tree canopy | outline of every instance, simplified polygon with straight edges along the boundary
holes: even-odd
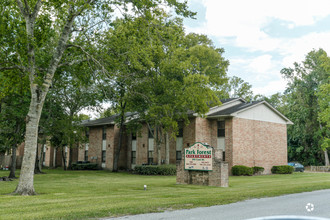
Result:
[[[46,96],[53,82],[53,78],[61,66],[77,64],[85,60],[92,62],[97,68],[89,74],[101,73],[104,69],[93,56],[91,48],[96,44],[101,32],[109,28],[113,20],[112,17],[116,8],[121,8],[124,17],[129,14],[143,14],[148,17],[159,11],[159,4],[171,7],[179,14],[188,17],[195,14],[187,10],[187,2],[182,2],[170,0],[123,1],[111,0],[74,0],[64,1],[52,0],[48,1],[36,0],[29,1],[15,0],[3,0],[0,4],[0,71],[18,70],[28,78],[31,96],[29,108],[26,119],[26,129],[24,155],[19,183],[14,193],[25,195],[34,195],[33,179],[34,161],[35,161],[39,122]]]
[[[324,90],[329,83],[329,78],[330,72],[326,65],[325,60],[329,58],[324,50],[320,49],[318,51],[314,50],[309,53],[301,64],[297,63],[294,64],[294,68],[284,68],[281,72],[288,81],[288,86],[285,92],[285,103],[286,115],[293,121],[294,125],[288,128],[288,146],[289,158],[292,160],[302,161],[306,164],[321,164],[323,160],[328,165],[328,156],[327,149],[321,147],[323,142],[329,135],[329,131],[326,127],[327,122],[323,120],[323,113],[329,106],[329,102],[323,105],[323,101],[328,98],[328,94],[325,95]]]

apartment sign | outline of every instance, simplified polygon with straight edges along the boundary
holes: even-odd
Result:
[[[205,146],[205,145],[199,142],[194,143],[191,147],[187,148],[184,150],[185,156],[184,155],[185,161],[185,170],[195,170],[208,171],[212,171],[212,147]]]

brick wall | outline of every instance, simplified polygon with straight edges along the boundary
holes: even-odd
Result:
[[[137,137],[137,143],[136,160],[136,164],[140,165],[148,162],[148,141],[148,128],[146,124],[142,124],[142,129],[138,132]]]
[[[228,162],[229,169],[229,173],[231,170],[232,165],[233,167],[233,118],[230,118],[225,120],[225,161]]]
[[[172,137],[170,133],[168,134],[169,136],[169,150],[170,148],[169,157],[169,163],[172,164],[176,164],[176,142],[175,138]]]
[[[47,144],[45,154],[45,166],[48,167],[54,167],[54,148],[50,146],[50,144],[48,141]]]
[[[186,126],[183,129],[183,148],[185,148],[189,147],[196,142],[196,118],[193,118],[189,119],[190,123]]]
[[[198,117],[194,120],[196,121],[195,127],[196,131],[195,136],[195,141],[193,142],[199,142],[211,144],[211,125],[210,120],[203,118]],[[193,144],[192,142],[191,144]]]
[[[101,126],[99,127],[90,127],[89,134],[89,145],[88,156],[88,160],[93,163],[97,163],[101,168],[101,164],[102,158],[101,159],[102,151],[102,128]],[[91,157],[97,157],[97,159],[91,159]]]
[[[229,164],[231,169],[233,165],[260,166],[265,168],[264,174],[268,174],[271,173],[271,167],[275,165],[287,165],[287,144],[286,125],[282,124],[267,122],[252,120],[238,118],[234,118],[232,121],[232,160]],[[227,148],[227,141],[226,146]]]
[[[78,151],[78,161],[85,161],[85,150],[86,146],[85,143],[80,143],[79,146],[80,144]]]
[[[118,138],[115,136],[118,135],[118,130],[117,126],[111,125],[106,129],[106,154],[105,169],[112,170],[113,168],[114,152],[116,144],[118,144]],[[100,144],[101,152],[101,156],[102,154],[102,141]],[[102,133],[102,129],[101,127],[101,131]],[[102,158],[101,159],[102,161]]]

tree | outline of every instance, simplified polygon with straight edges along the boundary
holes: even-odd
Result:
[[[219,88],[225,81],[228,62],[222,57],[223,49],[214,47],[211,41],[204,35],[191,34],[185,35],[181,19],[167,20],[162,17],[156,17],[148,25],[150,33],[144,40],[148,53],[149,62],[145,64],[145,76],[140,83],[134,87],[130,97],[132,99],[133,109],[137,111],[141,121],[147,123],[150,131],[154,137],[157,151],[158,164],[161,164],[161,145],[168,137],[167,133],[173,132],[174,135],[178,130],[178,121],[183,120],[188,124],[188,109],[201,115],[206,113],[211,105],[217,105],[219,101],[212,89]]]
[[[242,98],[248,101],[250,101],[254,100],[258,98],[253,96],[253,91],[251,90],[252,86],[247,82],[246,82],[242,79],[236,76],[232,76],[234,77],[229,77],[227,81],[222,85],[220,89],[216,91],[217,95],[220,99],[237,98]]]
[[[321,142],[321,147],[324,152],[325,156],[325,166],[329,166],[330,165],[327,150],[330,146],[330,130],[329,132],[330,124],[330,95],[329,97],[330,91],[330,58],[325,55],[322,58],[324,62],[322,66],[328,74],[328,78],[319,86],[319,90],[317,93],[318,103],[320,107],[320,110],[318,114],[318,119],[320,123],[321,129],[322,131],[323,125],[325,125],[324,132],[325,133],[324,138]]]
[[[79,112],[86,107],[92,108],[98,106],[102,100],[102,96],[94,83],[92,78],[89,79],[85,77],[83,81],[75,75],[71,74],[67,68],[64,73],[59,76],[55,79],[56,83],[51,89],[45,104],[45,110],[42,115],[41,120],[40,127],[43,132],[45,137],[49,137],[53,145],[59,149],[63,150],[66,146],[69,150],[69,160],[67,164],[66,157],[62,154],[64,165],[65,170],[68,164],[68,169],[71,169],[73,149],[77,147],[77,143],[81,141],[83,132],[79,125],[80,121]],[[73,68],[71,71],[82,73]]]
[[[0,73],[0,107],[1,105],[0,112],[0,151],[6,151],[11,152],[11,161],[9,178],[16,178],[15,172],[16,170],[16,151],[17,145],[21,144],[24,140],[25,126],[25,122],[24,120],[27,112],[29,101],[28,80],[19,72],[12,70],[7,70]],[[12,85],[11,87],[7,85]]]
[[[88,45],[95,44],[99,33],[107,28],[111,21],[111,16],[115,7],[122,7],[125,14],[128,10],[128,7],[132,7],[133,12],[137,13],[142,12],[146,14],[155,8],[163,1],[158,0],[136,1],[89,0],[61,1],[56,0],[44,1],[40,0],[26,1],[16,0],[16,4],[10,0],[2,0],[1,3],[1,32],[0,43],[1,47],[0,56],[0,71],[11,69],[17,69],[28,76],[30,85],[31,99],[29,110],[26,119],[26,130],[24,155],[19,183],[14,193],[24,195],[36,195],[33,184],[33,174],[36,151],[39,122],[44,102],[52,82],[57,69],[62,65],[70,65],[81,62],[81,58],[87,58],[97,63],[88,51]],[[187,4],[168,0],[167,5],[175,8],[176,12],[185,16],[191,16],[194,14],[187,10]],[[75,56],[70,54],[70,50],[80,50],[82,55]]]
[[[330,73],[324,66],[324,59],[327,55],[324,50],[320,49],[317,51],[311,51],[306,57],[302,64],[295,63],[293,68],[284,68],[281,72],[288,81],[288,86],[285,92],[285,99],[287,111],[286,115],[293,121],[294,125],[288,128],[288,147],[289,159],[302,161],[306,164],[320,164],[322,160],[322,152],[326,161],[328,155],[327,151],[322,150],[322,142],[328,135],[329,130],[325,128],[325,123],[319,120],[318,117],[321,110],[317,95],[321,88],[322,92],[322,86],[327,80]]]

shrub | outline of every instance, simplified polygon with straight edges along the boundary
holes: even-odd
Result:
[[[254,174],[258,174],[263,172],[264,170],[264,168],[262,167],[254,166],[253,168],[252,166],[253,172]]]
[[[292,174],[294,170],[294,167],[287,165],[281,165],[279,166],[273,166],[271,170],[272,173],[275,174]]]
[[[74,170],[97,170],[99,169],[97,164],[95,163],[73,163],[71,167],[73,171]]]
[[[176,175],[176,165],[143,165],[141,166],[135,166],[134,171],[134,173],[142,175]]]
[[[252,176],[253,174],[253,169],[250,167],[245,166],[241,165],[236,165],[232,167],[232,174],[235,176],[239,176],[243,175]]]

